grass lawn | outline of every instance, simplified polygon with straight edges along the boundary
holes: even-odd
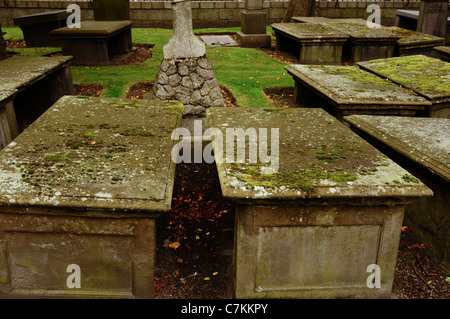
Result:
[[[214,71],[219,84],[226,86],[236,98],[236,102],[239,106],[250,107],[269,107],[270,103],[263,92],[264,87],[293,86],[294,82],[292,78],[283,68],[285,64],[270,57],[259,49],[232,47],[207,47],[207,55],[213,65]],[[169,29],[132,28],[133,43],[154,44],[151,58],[141,64],[124,66],[92,66],[88,67],[78,66],[72,66],[73,82],[79,84],[96,83],[105,87],[102,96],[107,97],[125,97],[130,86],[139,82],[150,82],[154,80],[163,56],[163,47],[169,40],[173,31]],[[43,55],[60,50],[60,48],[14,48],[14,52],[18,52],[22,55],[13,58],[18,58],[22,56]],[[2,28],[6,32],[5,39],[18,40],[24,39],[20,28]],[[237,32],[240,28],[215,28],[213,29],[200,29],[194,30],[195,33],[222,32]]]

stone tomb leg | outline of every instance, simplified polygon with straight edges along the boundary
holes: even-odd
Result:
[[[181,125],[182,105],[177,102],[141,101],[65,96],[11,143],[0,152],[0,295],[17,298],[154,298],[154,271],[156,247],[155,219],[170,209],[176,165],[171,158],[171,150],[175,143],[171,138],[171,132]],[[68,265],[79,265],[80,288],[68,287]]]
[[[234,297],[239,298],[390,298],[405,205],[421,197],[431,196],[432,192],[423,184],[403,180],[402,176],[408,173],[323,110],[299,108],[288,111],[269,112],[255,108],[209,108],[207,112],[208,126],[222,132],[223,139],[215,138],[213,144],[215,154],[223,154],[227,161],[216,161],[223,196],[235,201],[236,213],[234,264]],[[248,156],[242,162],[230,161],[232,154],[226,153],[227,129],[233,127],[245,130],[252,128],[261,134],[261,129],[267,129],[267,136],[274,134],[273,129],[279,129],[279,149],[275,146],[276,140],[270,137],[266,145],[272,150],[270,163],[250,162]],[[380,266],[381,275],[379,288],[372,289],[367,285],[368,277],[374,272],[369,267]],[[237,148],[247,149],[249,142],[245,142]],[[254,136],[262,146],[261,136]],[[278,170],[273,169],[275,163],[278,158]],[[271,166],[273,174],[266,174]],[[399,179],[399,185],[392,181]]]
[[[0,94],[0,150],[10,143],[13,139],[19,135],[19,130],[13,103],[12,101],[14,98],[15,93],[9,93],[5,92]]]

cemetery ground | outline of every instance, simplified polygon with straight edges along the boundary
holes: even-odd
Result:
[[[232,298],[232,259],[234,228],[234,204],[222,197],[216,170],[214,164],[178,164],[177,169],[171,211],[160,218],[157,233],[157,246],[155,278],[155,297],[161,299]],[[273,41],[272,48],[260,49],[233,47],[207,47],[207,52],[228,107],[296,107],[293,97],[294,82],[284,69],[285,63],[296,63],[297,59],[289,54],[275,50]],[[77,94],[89,96],[138,98],[149,98],[153,81],[163,58],[163,46],[171,37],[172,29],[133,29],[133,44],[137,51],[124,62],[108,66],[72,66],[72,77]],[[407,299],[450,299],[450,274],[443,271],[424,245],[405,224],[402,229],[393,288],[394,298]],[[20,28],[5,28],[9,55],[14,58],[60,54],[60,48],[25,48]],[[214,33],[221,34],[232,34],[241,28],[199,29],[194,32],[200,34]]]

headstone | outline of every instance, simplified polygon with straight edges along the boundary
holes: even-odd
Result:
[[[397,57],[386,59],[381,59],[357,63],[360,67],[377,75],[400,85],[404,88],[414,91],[417,94],[424,97],[433,104],[427,106],[426,112],[423,116],[450,118],[450,63],[433,58],[421,55],[415,55],[411,56]]]
[[[412,180],[418,183],[418,178],[434,192],[433,197],[419,199],[414,203],[407,206],[405,212],[405,223],[420,238],[430,252],[432,252],[446,273],[450,273],[450,153],[450,119],[438,118],[413,118],[352,115],[344,118],[350,124],[352,129],[378,148],[385,154],[409,171],[413,175],[417,178]],[[407,176],[398,181],[408,180]]]
[[[4,149],[0,154],[0,295],[15,298],[154,298],[154,273],[156,248],[156,218],[170,210],[176,166],[171,157],[171,151],[176,142],[171,139],[171,133],[181,125],[182,105],[174,101],[137,101],[108,98],[81,98],[74,96],[64,96],[31,126]],[[74,287],[74,270],[68,270],[68,265],[78,265],[80,287]]]
[[[130,0],[93,0],[94,20],[101,21],[129,20],[131,20],[130,15]]]
[[[177,100],[184,104],[184,111],[185,115],[204,115],[205,110],[212,106],[225,106],[222,94],[212,69],[212,65],[206,55],[206,47],[204,43],[193,34],[192,21],[191,0],[179,0],[172,1],[173,11],[173,22],[174,32],[173,36],[163,48],[164,57],[159,70],[156,76],[156,84],[154,87],[154,93],[157,98],[163,100]]]
[[[405,205],[419,198],[432,196],[432,192],[422,183],[403,179],[406,174],[412,178],[409,173],[324,111],[316,108],[275,109],[249,108],[209,108],[207,112],[208,126],[221,132],[223,138],[215,138],[213,142],[214,154],[220,154],[235,137],[232,128],[240,128],[248,137],[240,135],[236,148],[238,154],[252,147],[250,141],[254,141],[261,157],[250,162],[248,155],[245,159],[236,160],[236,149],[226,150],[226,160],[216,162],[223,197],[234,200],[236,209],[234,264],[234,294],[236,298],[331,298],[390,298]],[[372,264],[381,268],[380,284],[376,289],[367,282],[374,269],[369,270]],[[270,174],[264,173],[263,168],[279,166]],[[266,153],[270,163],[263,163]],[[278,145],[276,135],[272,129],[278,129]]]
[[[241,47],[271,47],[271,38],[269,34],[267,34],[266,30],[268,18],[268,14],[263,8],[263,0],[245,0],[245,9],[241,13],[241,31],[237,33],[237,40]]]
[[[6,45],[5,41],[3,37],[4,34],[7,34],[4,32],[2,32],[1,25],[0,26],[0,61],[6,59],[8,56],[6,50]]]
[[[422,0],[420,10],[417,27],[417,31],[445,38],[447,30],[447,15],[449,3],[448,0]]]

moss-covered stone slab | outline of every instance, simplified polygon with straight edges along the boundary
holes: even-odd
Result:
[[[319,23],[330,21],[330,19],[325,17],[311,17],[295,16],[297,17],[292,17],[292,21],[294,22],[301,23],[310,23],[321,24]]]
[[[0,286],[0,292],[9,296],[83,298],[154,298],[153,276],[155,260],[155,218],[170,209],[175,172],[175,164],[171,158],[171,151],[175,142],[171,138],[172,131],[181,125],[183,106],[175,101],[136,101],[130,100],[66,96],[61,99],[3,150],[0,154],[0,242],[6,250],[6,258],[0,261],[0,273],[8,273],[7,277]],[[66,268],[74,263],[81,268],[81,288],[70,287],[65,283],[69,275]]]
[[[235,284],[234,289],[236,298],[390,298],[404,206],[418,198],[433,195],[430,190],[406,171],[323,110],[319,109],[285,109],[211,108],[207,110],[208,127],[220,129],[225,144],[230,137],[229,129],[240,128],[244,131],[267,129],[269,155],[274,159],[277,148],[271,137],[274,129],[279,129],[279,169],[269,174],[261,169],[272,164],[230,161],[229,152],[226,160],[217,164],[222,194],[236,202],[236,227],[234,259]],[[370,289],[367,285],[367,266],[375,264],[381,268],[381,285],[379,289]],[[212,141],[215,152],[219,152],[221,139],[215,136]],[[234,148],[238,151],[244,148],[238,141]],[[249,150],[248,141],[244,149]]]
[[[347,45],[344,49],[344,59],[352,63],[379,58],[387,58],[393,56],[395,47],[400,36],[393,33],[386,27],[382,26],[378,28],[369,28],[366,24],[366,20],[362,19],[332,19],[332,21],[321,23],[342,32],[348,34],[350,38]]]
[[[83,36],[100,37],[105,37],[110,36],[124,29],[131,27],[133,21],[125,20],[121,20],[117,21],[84,21],[80,23],[80,28],[73,28],[65,27],[57,29],[52,31],[51,34],[57,37]]]
[[[23,57],[13,58],[1,61],[0,62],[0,77],[2,80],[0,83],[0,93],[15,90],[20,91],[30,86],[42,78],[51,74],[57,70],[66,67],[70,65],[72,58],[71,56],[62,56],[60,57]]]
[[[311,65],[290,65],[285,68],[293,77],[296,82],[295,99],[304,106],[313,107],[323,107],[341,120],[343,115],[356,114],[399,115],[411,116],[421,111],[431,104],[429,101],[413,92],[402,88],[395,84],[369,72],[363,70],[356,66],[333,66]]]
[[[399,56],[414,55],[421,54],[434,57],[435,54],[433,48],[436,46],[442,45],[445,43],[445,39],[440,37],[419,32],[409,30],[397,27],[390,27],[389,29],[392,33],[400,35],[401,37],[398,41],[394,54],[395,56]]]
[[[305,64],[341,64],[343,46],[348,38],[347,35],[326,26],[320,24],[310,23],[274,23],[271,28],[275,31],[277,42],[277,49],[292,52],[299,56],[299,62]]]
[[[436,118],[407,118],[352,115],[344,119],[350,124],[352,129],[382,150],[422,181],[434,192],[434,196],[430,198],[423,198],[406,208],[405,222],[424,240],[425,244],[435,255],[442,264],[444,270],[448,272],[450,268],[450,216],[448,208],[450,203],[450,119]]]
[[[360,67],[392,81],[400,85],[413,91],[431,101],[432,105],[427,107],[427,116],[450,118],[450,63],[433,58],[421,55],[415,55],[413,56],[398,57],[387,59],[382,59],[358,63]]]
[[[438,54],[441,59],[447,62],[450,62],[450,46],[438,46],[434,47],[434,49]]]

